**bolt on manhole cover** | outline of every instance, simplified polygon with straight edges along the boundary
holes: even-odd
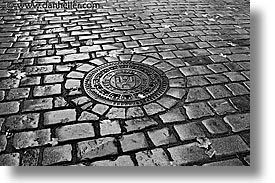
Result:
[[[169,81],[165,74],[160,70],[156,67],[141,63],[133,62],[113,62],[104,64],[92,70],[85,76],[83,84],[85,92],[92,98],[97,101],[103,103],[115,106],[130,106],[143,105],[153,101],[161,97],[168,89],[169,85]]]

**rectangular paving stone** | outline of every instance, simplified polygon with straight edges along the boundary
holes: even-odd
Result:
[[[1,131],[3,124],[5,121],[5,119],[4,118],[0,118],[0,131]]]
[[[236,114],[228,115],[223,118],[224,121],[231,126],[233,132],[238,132],[246,130],[249,130],[250,128],[250,114],[248,113],[244,114]]]
[[[20,80],[16,78],[10,78],[6,79],[0,80],[0,89],[6,89],[17,88],[19,86],[20,82]]]
[[[230,102],[224,99],[220,99],[218,100],[214,100],[208,101],[209,104],[218,115],[223,115],[235,112],[237,111],[233,108],[233,106],[229,103]]]
[[[236,158],[234,159],[227,160],[215,162],[205,164],[202,166],[244,166],[244,165],[241,160],[240,160]]]
[[[9,116],[6,121],[4,126],[11,130],[19,130],[30,129],[37,128],[38,126],[39,119],[40,115],[39,113],[27,113],[29,114],[24,114]]]
[[[0,152],[2,152],[6,150],[7,142],[7,140],[6,135],[0,135]]]
[[[79,124],[76,124],[63,126],[56,129],[56,136],[58,139],[58,141],[63,141],[77,139],[92,137],[96,136],[95,135],[93,125],[90,123],[83,123]]]
[[[129,118],[142,117],[144,116],[144,113],[141,107],[130,107],[129,109],[128,107],[126,114],[126,118]]]
[[[74,109],[66,109],[62,110],[58,110],[46,112],[44,114],[44,124],[47,125],[57,124],[62,123],[66,123],[76,121],[76,110]]]
[[[234,136],[223,137],[221,138],[211,139],[211,145],[212,147],[215,151],[215,155],[218,156],[233,155],[237,153],[242,153],[247,152],[249,151],[249,147],[247,145],[242,139],[241,137],[237,135],[232,135]]]
[[[213,75],[208,75],[204,77],[212,84],[216,84],[225,83],[229,81],[224,75],[220,74],[211,74]]]
[[[245,61],[250,61],[250,55],[248,54],[231,54],[233,55],[229,55],[229,59],[234,62]]]
[[[143,106],[144,109],[148,115],[153,115],[160,112],[165,111],[165,108],[160,105],[156,103],[150,103],[148,104]]]
[[[249,111],[250,109],[250,98],[248,97],[242,96],[238,96],[240,97],[234,97],[229,99],[231,103],[232,103],[234,107],[240,111]]]
[[[42,146],[47,144],[50,143],[51,139],[51,134],[50,129],[45,129],[41,130],[32,131],[16,133],[15,132],[13,140],[13,144],[14,148],[19,149],[30,147]]]
[[[37,63],[40,64],[47,64],[56,63],[60,63],[61,61],[61,57],[59,56],[53,56],[51,57],[46,57],[38,58]]]
[[[17,60],[19,58],[19,54],[17,53],[13,54],[8,54],[0,55],[0,60],[2,61],[6,61],[4,60],[9,61]]]
[[[102,138],[94,140],[79,142],[77,145],[77,158],[83,160],[88,159],[92,159],[98,157],[103,157],[109,155],[114,155],[118,153],[118,151],[117,147],[114,142],[116,140],[112,137],[105,137],[107,138]]]
[[[24,86],[39,85],[40,83],[41,77],[39,76],[34,76],[30,77],[25,77],[21,79],[21,81],[20,85],[23,86]]]
[[[18,153],[12,153],[8,154],[4,154],[0,155],[0,166],[19,166],[20,159],[18,158],[20,158],[20,154]]]
[[[125,121],[125,125],[124,128],[126,128],[127,132],[135,131],[137,130],[141,130],[148,127],[157,125],[158,123],[154,120],[151,118],[143,117],[145,118],[140,118],[128,120]]]
[[[107,118],[112,119],[125,119],[126,115],[125,108],[122,108],[112,107],[108,112],[106,115]]]
[[[142,40],[139,40],[140,44],[143,46],[148,46],[162,44],[162,41],[159,39],[146,39]]]
[[[58,94],[61,94],[61,84],[55,84],[51,85],[37,86],[34,87],[33,91],[33,95],[36,96],[46,96]]]
[[[205,134],[199,123],[195,122],[190,123],[184,124],[174,125],[174,127],[179,136],[182,141],[196,139],[194,138],[200,137],[204,137],[205,135]]]
[[[173,51],[173,53],[177,56],[175,57],[181,58],[185,58],[192,57],[192,54],[188,51],[183,50],[179,50],[177,51]]]
[[[140,149],[148,147],[148,146],[147,142],[143,133],[136,133],[128,135],[123,135],[121,139],[120,140],[121,145],[123,153],[124,152]]]
[[[170,129],[166,128],[161,128],[163,129],[158,129],[153,131],[149,131],[147,132],[150,138],[156,147],[157,146],[168,144],[171,144],[177,142],[176,138],[173,133],[172,133]]]
[[[19,102],[3,102],[5,103],[0,103],[0,115],[14,114],[15,113],[19,112],[19,108],[20,104]]]
[[[145,151],[144,151],[136,153],[136,159],[138,163],[138,166],[169,166],[171,165],[167,155],[166,154],[163,149],[159,148],[151,150]]]
[[[64,49],[56,50],[56,55],[64,55],[73,54],[77,52],[76,48],[71,48],[73,49]]]
[[[214,114],[211,110],[209,106],[205,103],[204,102],[200,102],[198,103],[194,103],[187,105],[184,106],[185,110],[186,108],[186,113],[190,120],[191,119],[195,119],[208,116],[213,116]]]
[[[103,115],[109,108],[109,106],[102,104],[97,104],[93,107],[92,111],[98,114]]]
[[[170,88],[167,92],[166,94],[173,97],[180,99],[186,94],[186,90],[185,90],[181,88]]]
[[[94,52],[102,50],[101,49],[100,45],[94,45],[92,46],[82,46],[78,49],[80,49],[80,52]]]
[[[222,64],[211,64],[206,66],[211,70],[216,73],[220,73],[228,71],[228,69]]]
[[[226,89],[223,85],[214,85],[212,86],[206,87],[207,91],[212,95],[214,99],[225,98],[223,97],[228,97],[232,96],[229,91],[230,90]]]
[[[21,165],[24,166],[38,166],[39,156],[39,154],[40,150],[38,149],[29,149],[25,151],[24,151],[21,156],[22,157],[22,161]]]
[[[115,120],[104,120],[100,121],[100,133],[102,136],[107,135],[113,134],[117,134],[121,133],[121,129],[120,126],[119,121]]]
[[[107,166],[108,167],[118,166],[122,167],[121,166],[125,167],[134,166],[134,164],[130,156],[126,155],[122,156],[120,156],[115,160],[107,160],[97,161],[90,164],[90,166],[98,166],[103,167]]]
[[[173,163],[177,165],[184,165],[188,163],[192,163],[201,161],[209,159],[209,158],[205,153],[205,149],[201,148],[196,145],[196,143],[192,143],[190,144],[182,145],[174,147],[168,148],[169,153],[170,153],[173,160],[174,160]]]
[[[40,110],[51,109],[53,105],[52,103],[53,99],[51,98],[44,98],[42,99],[37,99],[27,100],[23,102],[23,107],[22,111],[35,111]]]
[[[209,81],[206,80],[204,76],[190,76],[188,77],[187,78],[187,87],[202,86],[208,85],[210,84]]]
[[[189,67],[181,67],[180,70],[183,74],[183,75],[188,76],[199,75],[210,74],[211,72],[210,70],[203,66],[191,66]]]
[[[211,97],[204,88],[199,87],[197,88],[190,88],[185,101],[188,102],[196,102],[198,101],[210,99]]]
[[[186,120],[186,116],[181,112],[179,108],[175,108],[159,116],[163,122],[164,123],[171,123],[181,121],[181,122]]]
[[[22,59],[23,58],[33,58],[46,56],[47,54],[46,50],[42,50],[44,51],[37,51],[27,52],[23,53]]]
[[[9,91],[7,97],[8,100],[15,100],[23,98],[28,98],[30,92],[30,88],[15,88],[10,90]]]
[[[53,66],[51,65],[46,65],[48,66],[42,65],[44,66],[30,66],[26,67],[25,71],[27,75],[43,74],[50,73],[53,71]]]
[[[166,44],[172,44],[183,43],[183,41],[179,38],[165,38],[167,39],[162,39],[165,45]]]
[[[44,83],[59,83],[64,81],[64,77],[63,74],[52,74],[48,75],[45,75],[44,78]]]
[[[49,147],[45,148],[43,154],[42,166],[43,165],[48,165],[56,163],[63,162],[71,161],[72,159],[72,149],[71,145],[63,145],[65,146]]]
[[[75,54],[65,55],[63,61],[64,62],[70,62],[83,60],[88,59],[90,58],[88,53],[77,53]]]
[[[233,94],[233,95],[237,96],[235,95],[243,95],[251,93],[247,90],[248,89],[239,83],[228,83],[230,84],[226,84],[226,86]]]
[[[225,124],[221,119],[215,118],[208,118],[210,119],[206,119],[202,121],[202,123],[208,131],[209,132],[212,134],[221,134],[229,132],[229,130]]]
[[[227,73],[222,73],[232,81],[243,81],[247,80],[241,73],[237,72],[225,72]]]

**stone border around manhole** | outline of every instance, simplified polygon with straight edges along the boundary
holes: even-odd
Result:
[[[94,116],[104,116],[110,119],[120,119],[142,117],[148,115],[150,116],[167,111],[177,104],[186,94],[186,79],[177,68],[163,60],[156,61],[157,59],[151,57],[147,57],[139,61],[145,64],[152,65],[157,68],[163,71],[169,80],[169,89],[161,97],[156,100],[151,102],[144,105],[132,106],[123,106],[119,107],[106,104],[98,101],[91,98],[86,94],[82,83],[86,75],[92,70],[104,64],[109,63],[102,59],[94,59],[89,62],[85,63],[78,64],[70,73],[68,73],[65,79],[65,87],[68,97],[65,97],[68,102],[73,104],[83,111],[81,115],[84,118],[88,117],[94,120],[99,118]],[[167,70],[167,63],[169,66]]]

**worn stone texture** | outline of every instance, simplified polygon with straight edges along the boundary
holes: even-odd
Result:
[[[107,138],[102,138],[94,140],[88,141],[79,142],[77,145],[77,157],[80,159],[91,159],[108,155],[112,155],[117,154],[117,147],[114,142],[114,138],[110,137],[105,137]]]
[[[150,0],[141,2],[137,0],[121,0],[117,1],[100,1],[100,5],[93,10],[85,8],[60,9],[54,8],[28,9],[22,8],[12,9],[6,7],[7,1],[0,1],[1,10],[0,19],[0,165],[10,166],[179,166],[183,165],[200,166],[235,166],[250,165],[250,67],[250,8],[248,0]],[[157,92],[164,92],[160,97],[152,96],[152,101],[139,91],[135,95],[144,102],[137,104],[119,105],[109,102],[99,102],[96,97],[90,97],[86,92],[83,82],[89,72],[115,62],[141,63],[157,69],[168,78],[167,82],[157,81],[167,86],[167,91],[151,83],[159,79],[149,70],[145,72],[152,77],[148,83],[135,72],[124,75],[125,71],[109,75],[110,86],[100,78],[88,82],[103,85],[111,91],[130,92],[129,87],[145,89],[152,88]],[[8,3],[41,3],[37,1],[12,0]],[[112,94],[108,96],[119,100],[120,95]],[[104,70],[103,76],[111,71]],[[120,78],[113,77],[122,74]]]

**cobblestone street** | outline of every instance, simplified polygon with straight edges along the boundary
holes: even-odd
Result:
[[[7,2],[28,2],[22,0],[0,0],[0,166],[188,166],[250,166],[250,16],[249,1],[243,0],[98,0],[99,6],[95,9],[17,9],[7,8]],[[79,0],[78,2],[91,2],[88,0]],[[29,2],[44,2],[34,0]]]

